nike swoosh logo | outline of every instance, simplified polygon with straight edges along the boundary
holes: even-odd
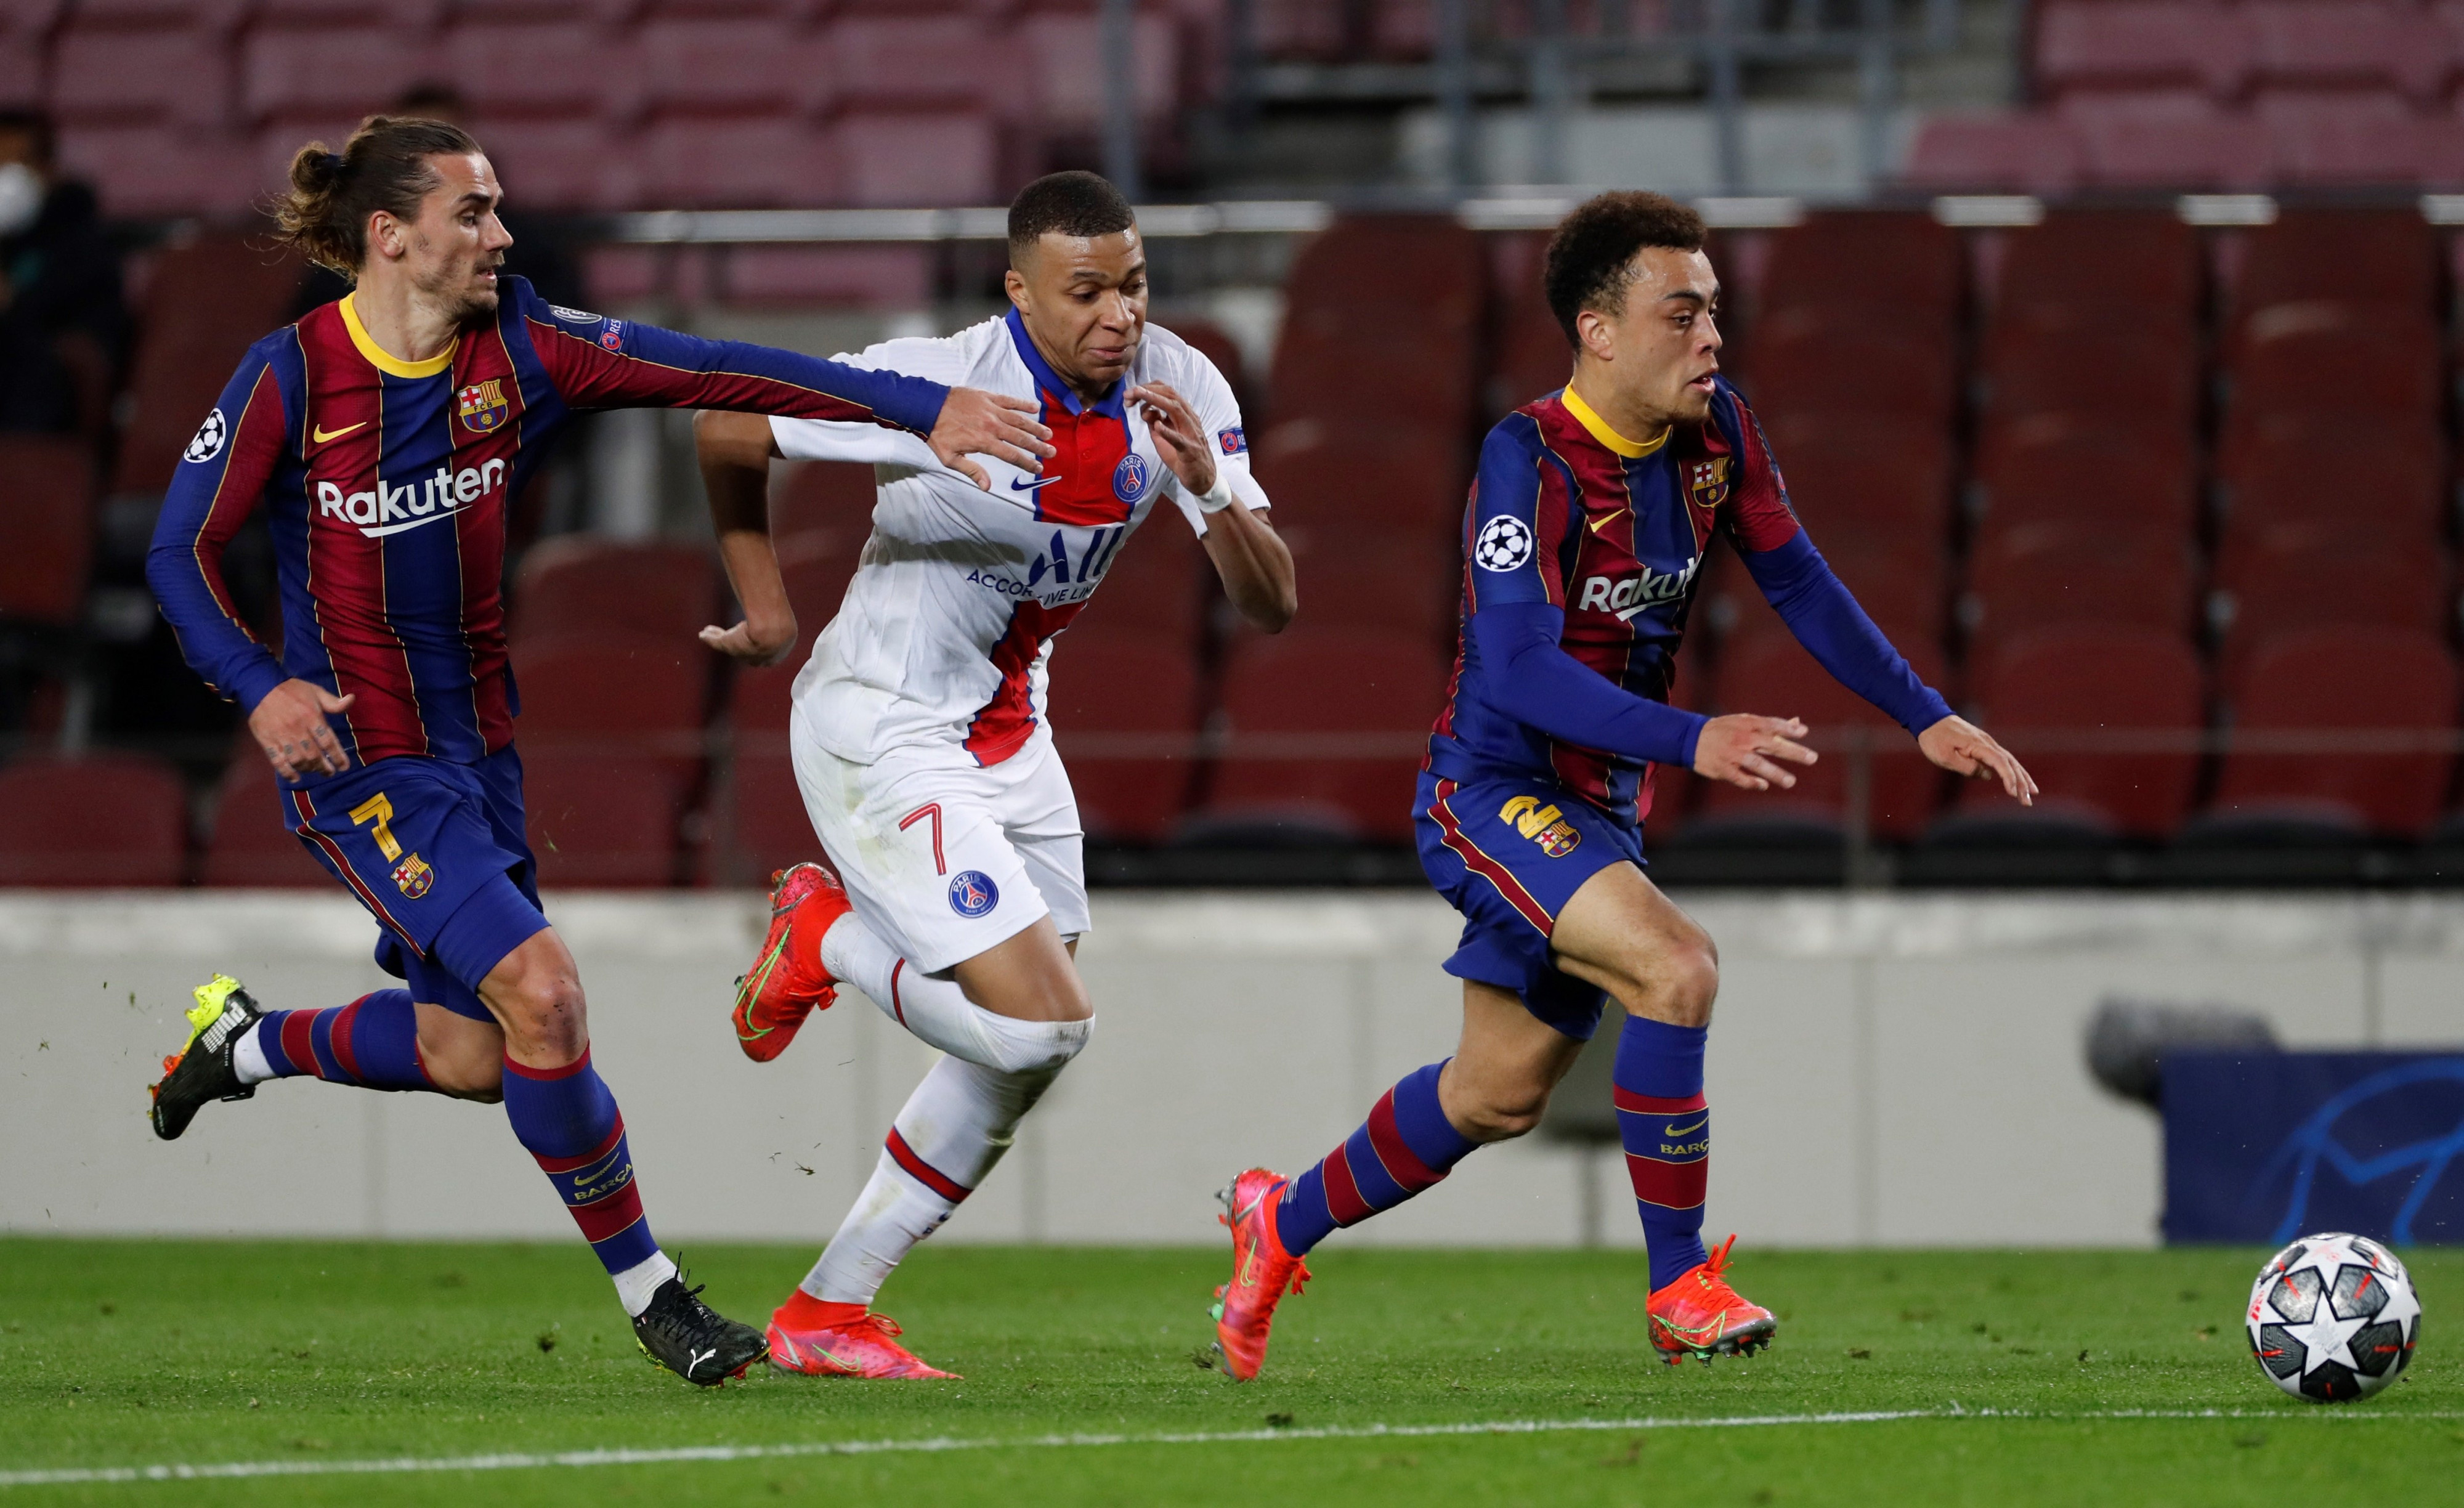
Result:
[[[1616,512],[1593,521],[1590,526],[1594,534],[1598,534],[1611,523],[1625,514],[1627,510],[1621,508]]]
[[[1061,479],[1057,476],[1045,476],[1027,481],[1013,478],[1009,484],[1011,491],[1029,492],[1053,484]]]
[[[1672,1125],[1663,1125],[1663,1134],[1670,1136],[1684,1136],[1703,1129],[1707,1124],[1707,1114],[1702,1120],[1689,1126],[1682,1127]]]
[[[315,442],[319,444],[328,443],[350,434],[366,426],[370,422],[363,421],[329,432],[320,426],[313,428],[312,435]]]

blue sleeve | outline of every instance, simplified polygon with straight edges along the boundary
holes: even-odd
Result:
[[[145,577],[187,663],[213,690],[249,711],[288,676],[281,665],[241,620],[222,572],[222,556],[233,535],[262,502],[265,489],[289,449],[287,407],[275,371],[261,348],[252,349],[183,453],[165,494],[146,559]]]
[[[1777,547],[1764,552],[1741,551],[1739,555],[1761,591],[1796,638],[1838,682],[1876,706],[1913,734],[1952,714],[1947,700],[1922,680],[1872,622],[1801,530]]]
[[[1565,612],[1545,602],[1518,601],[1485,604],[1469,616],[1471,630],[1484,669],[1485,698],[1500,710],[1552,738],[1636,758],[1691,768],[1705,716],[1630,693],[1567,654],[1560,645]]]

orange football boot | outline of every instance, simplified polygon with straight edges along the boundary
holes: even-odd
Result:
[[[1231,1230],[1235,1265],[1232,1280],[1217,1289],[1211,1313],[1217,1322],[1217,1351],[1227,1373],[1237,1380],[1253,1380],[1263,1366],[1276,1307],[1287,1291],[1299,1294],[1311,1275],[1303,1259],[1285,1251],[1276,1227],[1276,1212],[1289,1181],[1265,1169],[1244,1170],[1219,1196],[1226,1210],[1218,1219]]]
[[[801,863],[772,875],[771,920],[761,950],[750,972],[737,980],[733,1021],[741,1050],[756,1061],[769,1061],[783,1052],[808,1015],[835,1003],[835,983],[819,963],[820,940],[837,919],[852,908],[836,876],[820,863]]]
[[[1706,1259],[1648,1297],[1647,1305],[1651,1342],[1665,1363],[1675,1366],[1690,1354],[1707,1366],[1715,1354],[1749,1355],[1772,1343],[1778,1323],[1770,1310],[1745,1301],[1722,1276],[1736,1238],[1733,1235],[1710,1252]]]
[[[766,1330],[772,1366],[807,1376],[873,1379],[960,1380],[957,1374],[935,1368],[896,1343],[902,1328],[886,1315],[869,1312],[842,1323],[790,1330],[783,1319],[789,1306],[781,1305]]]

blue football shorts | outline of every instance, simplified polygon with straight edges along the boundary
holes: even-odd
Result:
[[[1640,826],[1622,824],[1547,779],[1521,776],[1490,776],[1461,784],[1423,770],[1416,802],[1416,838],[1422,867],[1436,888],[1466,919],[1460,944],[1442,967],[1453,975],[1514,992],[1536,1019],[1572,1038],[1587,1040],[1596,1030],[1606,993],[1553,967],[1550,942],[1559,912],[1588,879],[1620,861],[1643,863]]]
[[[285,822],[327,869],[358,897],[383,929],[374,955],[381,969],[407,981],[415,1001],[434,1003],[473,1019],[494,1021],[478,994],[478,985],[503,957],[547,925],[536,888],[536,862],[525,837],[520,761],[510,746],[473,764],[411,755],[394,756],[281,791]]]

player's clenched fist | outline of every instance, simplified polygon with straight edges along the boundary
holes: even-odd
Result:
[[[1817,760],[1815,752],[1795,741],[1808,735],[1808,727],[1798,719],[1742,714],[1713,717],[1701,729],[1693,769],[1698,775],[1754,791],[1793,787],[1797,777],[1779,761],[1810,766]]]
[[[978,389],[952,387],[928,440],[931,448],[943,464],[970,477],[979,487],[990,490],[990,480],[980,467],[967,457],[972,453],[988,454],[1029,472],[1040,470],[1042,460],[1054,454],[1049,429],[1036,419],[1039,408],[1036,403]]]

